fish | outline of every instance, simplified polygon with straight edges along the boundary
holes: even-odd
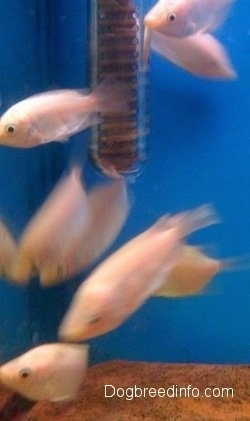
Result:
[[[4,221],[0,219],[0,276],[7,279],[11,276],[12,266],[14,262],[17,255],[18,246],[17,242],[12,235]]]
[[[72,400],[77,394],[83,380],[87,368],[89,347],[88,345],[71,344],[61,343],[48,343],[31,349],[22,355],[4,364],[0,368],[0,381],[3,385],[25,397],[33,401],[38,401],[43,400],[55,402]]]
[[[160,0],[149,10],[144,19],[144,23],[147,28],[161,33],[167,36],[182,38],[201,32],[211,32],[220,27],[228,15],[230,9],[235,0]]]
[[[83,130],[93,125],[99,124],[102,120],[100,113],[105,112],[123,112],[127,110],[128,106],[128,87],[126,83],[119,82],[113,77],[107,77],[91,92],[84,90],[62,89],[43,92],[29,97],[11,106],[0,118],[0,145],[21,148],[30,148],[54,141],[66,142],[70,136]]]
[[[12,266],[11,279],[17,283],[26,284],[35,272],[39,272],[41,266],[50,259],[58,260],[69,238],[78,238],[79,233],[88,226],[90,217],[87,194],[81,180],[81,168],[76,166],[65,176],[59,182],[52,191],[48,198],[30,221],[19,239],[18,251]]]
[[[200,33],[183,38],[176,38],[163,35],[155,31],[151,31],[151,48],[159,54],[176,65],[194,75],[203,78],[223,80],[232,80],[237,78],[237,73],[228,55],[226,50],[218,40],[213,36],[207,33]]]
[[[65,242],[58,259],[54,258],[49,259],[40,267],[40,284],[44,287],[50,286],[58,283],[64,281],[96,261],[102,254],[113,242],[122,228],[128,216],[130,209],[130,202],[127,190],[126,183],[123,179],[119,179],[112,182],[97,186],[90,191],[87,198],[89,213],[91,217],[87,225],[78,230],[78,236],[73,236],[70,234]],[[80,219],[83,216],[79,215]]]
[[[219,221],[212,206],[205,205],[194,209],[171,216],[165,215],[149,228],[129,241],[101,263],[78,288],[60,325],[58,333],[60,338],[69,341],[81,341],[104,334],[118,327],[146,301],[153,293],[159,289],[166,278],[166,274],[176,265],[181,256],[182,245],[185,237],[195,231]]]

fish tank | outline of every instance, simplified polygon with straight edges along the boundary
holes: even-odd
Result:
[[[177,241],[176,261],[186,243],[215,261],[219,265],[202,288],[197,287],[193,294],[157,294],[155,289],[116,326],[91,337],[68,342],[89,344],[89,367],[118,360],[144,363],[235,366],[250,365],[249,293],[250,259],[250,201],[248,195],[250,182],[249,103],[249,4],[247,0],[216,2],[222,6],[216,10],[205,0],[198,14],[194,13],[197,1],[189,1],[184,23],[178,19],[183,10],[168,10],[171,1],[160,0],[160,15],[154,14],[157,1],[149,0],[27,0],[23,2],[11,0],[2,4],[0,22],[0,84],[1,106],[0,133],[0,202],[1,222],[8,230],[15,244],[17,257],[30,223],[48,201],[52,199],[47,217],[52,230],[64,209],[64,204],[53,214],[54,191],[77,168],[82,190],[88,193],[110,185],[122,185],[126,190],[126,203],[119,202],[113,214],[113,202],[105,200],[96,220],[81,246],[87,250],[91,247],[94,257],[58,282],[45,285],[38,276],[40,268],[30,265],[29,277],[23,282],[6,273],[6,238],[2,235],[0,298],[0,357],[3,364],[40,345],[68,341],[58,335],[59,329],[80,287],[117,251],[154,225],[162,217],[168,218],[198,209],[208,211],[208,226],[201,230],[191,229]],[[58,102],[58,113],[53,95],[59,90],[75,92],[78,96],[93,96],[101,107],[93,110],[85,109],[91,120],[83,127],[53,137],[50,115],[42,128],[52,137],[25,144],[34,120],[25,119],[25,141],[18,143],[10,132],[19,128],[14,113],[6,136],[5,113],[14,105],[35,95],[50,91],[43,108],[56,112],[57,125],[62,126],[60,106],[68,101],[66,97]],[[113,297],[110,304],[122,305],[126,291],[140,281],[142,263],[132,282],[124,280],[120,293]],[[59,238],[64,247],[70,240],[66,225],[74,220],[62,219]],[[158,265],[153,237],[151,252],[145,259],[145,265]],[[166,30],[166,20],[176,23],[174,36]],[[71,199],[71,186],[64,190],[65,208]],[[102,239],[104,226],[108,233],[115,231],[108,241]],[[30,112],[42,125],[39,113],[31,105]],[[42,229],[33,246],[39,248],[43,238]],[[106,283],[112,285],[115,281],[111,267]],[[143,296],[148,281],[146,276],[145,288],[140,287]],[[116,104],[116,86],[120,94]],[[158,27],[156,20],[160,16],[162,20]],[[53,260],[57,249],[50,252]],[[93,234],[97,240],[91,244]]]

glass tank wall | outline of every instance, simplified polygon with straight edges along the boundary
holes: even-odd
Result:
[[[196,207],[205,203],[212,203],[219,214],[221,223],[191,235],[189,242],[200,245],[217,259],[250,254],[250,201],[248,197],[250,179],[249,90],[249,0],[235,1],[226,21],[216,31],[216,36],[227,50],[238,75],[235,80],[219,81],[195,76],[153,52],[150,53],[149,67],[141,73],[140,63],[143,32],[138,30],[139,51],[124,49],[125,58],[118,54],[118,61],[127,58],[129,65],[127,77],[134,86],[134,111],[127,121],[112,126],[112,132],[115,137],[119,126],[123,128],[119,134],[123,143],[125,130],[131,130],[130,147],[137,146],[129,157],[129,165],[115,168],[123,174],[129,172],[128,183],[132,205],[128,220],[117,239],[101,258],[103,259],[127,241],[153,224],[160,216]],[[240,271],[227,271],[216,276],[204,293],[188,298],[151,298],[121,326],[113,331],[90,341],[92,362],[117,359],[176,362],[233,363],[249,363],[250,340],[249,319],[249,263]],[[82,88],[95,86],[98,82],[100,68],[96,52],[101,22],[96,22],[96,15],[103,21],[114,18],[111,12],[101,15],[96,12],[96,6],[114,3],[113,10],[117,10],[116,2],[91,2],[76,0],[30,0],[23,2],[12,0],[2,4],[0,22],[0,79],[1,113],[18,101],[32,94],[55,88]],[[38,210],[61,175],[76,161],[84,166],[83,177],[88,188],[106,179],[101,173],[105,160],[96,166],[96,144],[100,129],[110,130],[110,123],[99,126],[73,136],[67,143],[52,143],[29,149],[0,146],[0,215],[15,237],[19,237],[34,212]],[[36,278],[27,286],[17,286],[3,278],[0,284],[0,328],[1,360],[5,361],[38,344],[57,340],[57,329],[78,285],[91,271],[92,267],[75,278],[55,287],[42,288]],[[131,31],[136,31],[136,23],[152,7],[153,1],[119,2],[135,8]],[[114,65],[112,49],[101,57]],[[130,57],[137,57],[139,61],[131,64]]]

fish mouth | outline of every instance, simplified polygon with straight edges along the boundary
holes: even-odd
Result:
[[[161,27],[164,23],[164,18],[160,16],[155,14],[150,13],[145,16],[144,21],[145,26],[153,30]]]
[[[70,321],[70,322],[66,319],[65,319],[60,326],[58,332],[58,337],[62,340],[72,342],[70,341],[75,342],[81,341],[85,339],[87,339],[85,329],[81,327],[81,328],[76,327],[79,323]]]
[[[15,390],[11,387],[12,385],[12,377],[10,373],[10,367],[8,363],[7,363],[0,367],[0,380],[1,384],[8,388],[12,388],[10,389]]]
[[[157,28],[158,24],[158,22],[156,21],[158,21],[156,17],[148,15],[146,15],[144,19],[144,22],[145,26],[151,29],[153,29]]]

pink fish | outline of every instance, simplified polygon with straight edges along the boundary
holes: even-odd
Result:
[[[31,96],[17,103],[8,109],[2,116],[0,120],[0,144],[13,147],[28,148],[36,146],[53,141],[66,141],[72,135],[85,129],[90,126],[100,123],[101,119],[99,113],[104,112],[119,112],[126,111],[128,106],[127,102],[128,94],[127,96],[128,89],[127,84],[117,82],[114,78],[109,78],[104,81],[91,93],[87,93],[83,91],[66,89],[50,91]]]
[[[74,168],[69,175],[62,180],[54,189],[49,197],[31,220],[20,238],[17,257],[13,265],[11,276],[14,281],[21,283],[26,283],[31,276],[33,270],[39,271],[42,265],[49,259],[53,259],[58,260],[69,238],[78,238],[79,233],[87,227],[90,218],[88,209],[87,196],[81,181],[79,168]]]
[[[201,32],[211,32],[220,26],[226,18],[230,8],[234,0],[159,0],[156,4],[147,14],[144,19],[145,26],[150,29],[161,33],[167,36],[176,37],[186,37]]]
[[[74,398],[77,394],[84,377],[88,361],[88,345],[77,345],[69,344],[55,343],[53,344],[47,344],[39,346],[30,350],[24,354],[8,362],[0,367],[0,381],[3,385],[29,399],[34,401],[45,400],[56,402],[70,400]]]
[[[88,224],[80,229],[80,224],[77,223],[77,219],[74,220],[79,229],[78,236],[70,234],[62,247],[57,260],[53,255],[40,267],[40,283],[44,286],[49,286],[62,281],[79,272],[79,271],[95,261],[112,243],[117,236],[125,222],[129,212],[130,206],[126,185],[127,184],[121,179],[105,185],[95,187],[88,195],[88,205],[90,218]],[[79,215],[79,219],[82,220],[82,215]]]
[[[152,30],[151,37],[151,45],[152,49],[173,63],[194,75],[203,78],[228,80],[237,78],[237,74],[224,47],[211,35],[207,33],[201,33],[183,38],[168,37]]]
[[[191,211],[183,212],[172,217],[166,216],[161,218],[150,228],[130,241],[118,250],[97,267],[85,282],[79,287],[63,320],[58,333],[63,339],[77,341],[94,337],[110,331],[120,325],[156,291],[160,288],[165,281],[167,273],[176,265],[182,254],[183,239],[193,231],[217,222],[214,212],[209,206],[204,206]]]

